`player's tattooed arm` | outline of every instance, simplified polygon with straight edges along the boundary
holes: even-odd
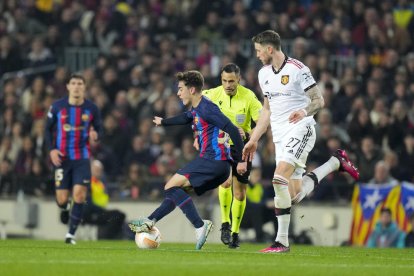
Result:
[[[315,85],[306,92],[311,101],[308,106],[304,109],[306,111],[307,115],[307,116],[311,116],[315,114],[324,107],[325,102],[324,101],[321,90],[319,89],[318,85]]]

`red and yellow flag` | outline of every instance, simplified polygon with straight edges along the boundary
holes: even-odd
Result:
[[[355,186],[352,200],[353,216],[350,239],[352,245],[365,246],[370,234],[379,218],[381,209],[384,208],[389,208],[392,212],[392,219],[396,222],[400,229],[406,232],[410,230],[410,226],[408,222],[409,215],[414,211],[414,185],[409,183],[404,183],[400,185],[391,184],[389,185],[367,184],[357,185]]]

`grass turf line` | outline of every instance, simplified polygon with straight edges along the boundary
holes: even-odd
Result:
[[[162,243],[160,248],[155,250],[144,250],[138,249],[133,241],[105,241],[89,242],[81,241],[75,246],[67,245],[60,241],[26,240],[6,240],[0,242],[0,275],[118,275],[231,275],[268,275],[277,273],[281,275],[410,275],[414,269],[414,249],[374,249],[343,247],[319,247],[292,245],[290,254],[262,254],[257,251],[268,245],[242,243],[241,248],[237,250],[232,250],[221,244],[208,244],[200,251],[194,250],[194,244]]]

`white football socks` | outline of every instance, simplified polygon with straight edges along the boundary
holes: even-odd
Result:
[[[314,170],[312,172],[317,176],[318,180],[319,181],[320,181],[330,173],[339,169],[340,164],[339,160],[335,157],[331,157],[329,160]]]
[[[290,214],[285,214],[287,215],[283,215],[277,216],[278,224],[278,230],[276,238],[275,242],[276,241],[282,243],[283,245],[288,247],[289,245],[288,235],[289,231],[290,218]]]

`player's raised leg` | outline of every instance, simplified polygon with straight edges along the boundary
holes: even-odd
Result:
[[[149,217],[131,221],[129,225],[132,231],[137,232],[149,231],[154,224],[170,213],[178,206],[186,216],[188,220],[192,223],[196,230],[196,237],[197,241],[196,245],[196,249],[201,249],[205,242],[209,233],[210,233],[212,225],[211,221],[202,220],[199,215],[190,196],[182,188],[190,186],[188,179],[184,176],[180,174],[175,174],[167,183],[165,186],[165,198],[161,204]]]
[[[348,157],[345,150],[341,149],[337,149],[330,159],[326,162],[311,172],[307,174],[303,177],[301,187],[299,192],[295,196],[292,200],[292,204],[297,204],[301,201],[313,191],[318,185],[320,181],[330,173],[338,170],[342,172],[346,172],[351,175],[351,177],[358,181],[359,177],[359,172],[358,170]]]

